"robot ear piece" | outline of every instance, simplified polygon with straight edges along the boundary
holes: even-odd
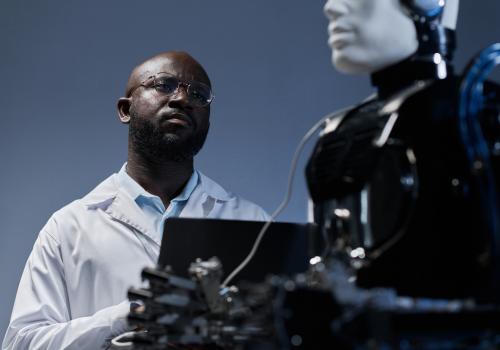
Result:
[[[433,19],[439,17],[443,12],[444,8],[446,4],[446,0],[401,0],[401,2],[410,12],[411,16],[423,17],[427,19]]]

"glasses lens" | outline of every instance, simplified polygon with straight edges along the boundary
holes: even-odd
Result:
[[[212,95],[210,87],[202,83],[196,82],[191,82],[189,86],[188,91],[189,97],[193,104],[200,106],[204,106],[210,103],[212,99]]]
[[[155,88],[160,92],[166,94],[171,94],[175,92],[177,88],[179,83],[178,79],[177,79],[173,77],[157,77],[155,81]]]
[[[187,83],[182,83],[175,77],[168,75],[160,75],[155,78],[154,83],[154,88],[159,92],[166,95],[170,95],[175,93],[180,84],[187,85],[187,91],[188,97],[190,101],[193,105],[200,106],[206,106],[212,101],[213,97],[210,87],[205,84],[195,81]]]

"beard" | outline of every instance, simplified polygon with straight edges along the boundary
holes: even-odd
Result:
[[[199,124],[191,126],[194,128],[193,132],[187,134],[181,131],[179,132],[167,130],[163,130],[146,119],[139,116],[131,110],[131,117],[129,127],[129,139],[134,150],[143,157],[148,160],[153,162],[170,161],[180,162],[191,159],[200,151],[204,144],[208,133],[209,123],[203,126]]]

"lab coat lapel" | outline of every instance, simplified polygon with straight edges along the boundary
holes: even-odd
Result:
[[[154,228],[149,222],[145,221],[145,217],[141,210],[133,200],[119,189],[115,198],[105,211],[108,214],[116,220],[134,228],[159,245],[161,244],[153,236]]]

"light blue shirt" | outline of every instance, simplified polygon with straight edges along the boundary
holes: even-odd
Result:
[[[143,188],[127,173],[126,169],[127,163],[125,163],[119,172],[117,177],[122,190],[129,195],[142,210],[146,219],[152,223],[156,230],[153,232],[154,238],[161,242],[165,220],[171,217],[178,217],[184,208],[189,198],[198,184],[199,174],[195,169],[192,174],[181,193],[170,202],[168,208],[165,208],[161,198],[148,192]]]

